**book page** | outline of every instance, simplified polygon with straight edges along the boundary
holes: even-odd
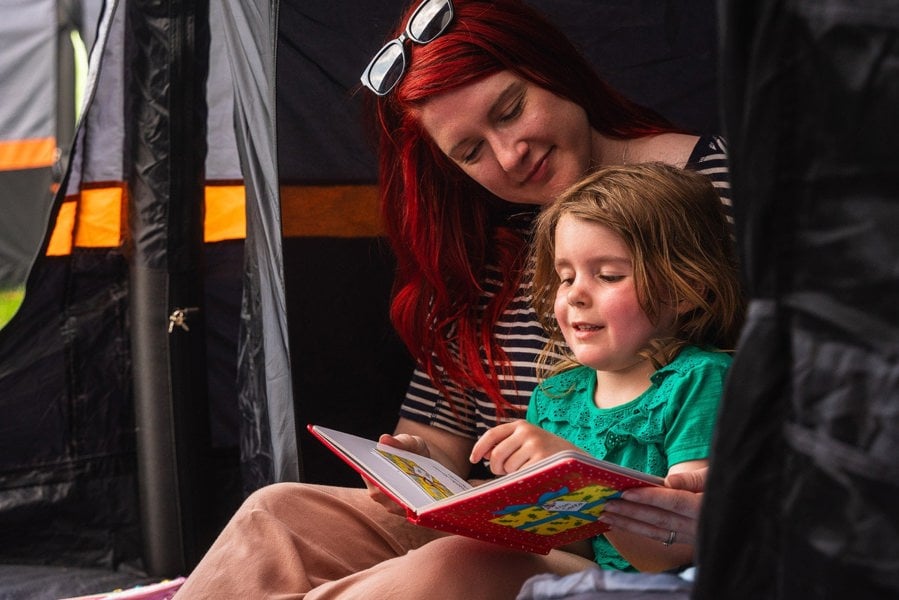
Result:
[[[313,426],[309,429],[323,438],[353,466],[377,480],[387,491],[416,511],[432,503],[452,496],[471,487],[466,481],[438,462],[423,456],[388,446],[354,435],[318,426]]]
[[[431,501],[435,501],[444,499],[471,488],[467,482],[440,463],[419,455],[379,444],[375,447],[375,453],[413,482]]]

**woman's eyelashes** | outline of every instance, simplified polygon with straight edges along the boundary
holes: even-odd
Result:
[[[507,123],[514,120],[516,118],[523,112],[525,101],[524,95],[523,94],[517,98],[511,108],[501,114],[498,120],[502,123]]]
[[[525,98],[523,93],[515,99],[515,100],[508,109],[502,112],[496,119],[500,125],[505,125],[512,122],[522,114],[525,106]],[[481,152],[484,142],[481,140],[472,145],[472,147],[459,158],[459,162],[466,165],[476,162]]]
[[[471,164],[476,161],[484,141],[480,141],[473,145],[471,149],[460,157],[459,162],[466,165]]]

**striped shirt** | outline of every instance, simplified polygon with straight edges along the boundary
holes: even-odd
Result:
[[[537,385],[536,360],[547,338],[530,303],[530,282],[523,281],[516,294],[495,326],[495,334],[511,363],[513,377],[500,377],[502,395],[516,410],[506,412],[504,420],[523,418],[532,392]],[[400,411],[401,417],[474,439],[498,422],[494,403],[480,390],[462,389],[448,381],[447,386],[452,396],[452,407],[435,387],[425,371],[418,367],[414,372]],[[727,210],[728,220],[733,222],[725,139],[715,136],[703,136],[698,141],[686,166],[710,178]],[[489,269],[485,286],[485,298],[493,297],[500,288],[503,275],[496,269]]]

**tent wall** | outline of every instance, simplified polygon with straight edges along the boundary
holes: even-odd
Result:
[[[899,137],[899,14],[894,3],[841,0],[809,3],[772,0],[723,2],[723,113],[731,146],[732,186],[739,242],[751,298],[750,312],[721,408],[699,544],[699,574],[696,599],[899,598],[899,468],[899,262],[899,178],[894,141]]]
[[[138,559],[140,552],[133,453],[133,408],[127,400],[130,393],[126,290],[123,284],[126,263],[119,254],[107,250],[79,252],[37,262],[29,276],[29,291],[20,311],[0,333],[0,397],[4,417],[0,439],[0,539],[2,562],[75,564],[109,567]],[[22,3],[3,23],[47,24],[46,16],[56,19],[56,3]],[[31,65],[31,75],[44,79],[43,84],[52,89],[54,68]],[[49,205],[46,210],[31,211],[32,225],[45,230]],[[31,96],[37,110],[40,96]],[[44,26],[54,36],[56,26]]]
[[[29,273],[27,295],[20,311],[0,333],[0,403],[6,416],[0,450],[0,539],[3,562],[113,568],[125,563],[169,575],[182,573],[210,541],[241,499],[236,363],[245,223],[242,179],[233,134],[230,74],[225,51],[213,55],[207,92],[208,121],[216,126],[206,163],[205,204],[204,246],[193,250],[192,259],[202,264],[203,281],[196,274],[183,276],[203,294],[197,305],[209,306],[201,322],[187,322],[211,352],[192,352],[192,369],[211,383],[194,398],[211,406],[203,414],[206,443],[178,451],[179,465],[200,464],[205,478],[198,482],[215,500],[204,504],[194,523],[175,533],[171,555],[181,566],[143,561],[154,553],[143,545],[160,534],[158,517],[184,499],[164,495],[164,488],[139,491],[136,428],[149,430],[151,421],[135,422],[135,375],[131,351],[134,329],[129,262],[135,261],[134,238],[152,246],[154,237],[131,234],[127,218],[142,206],[132,205],[132,157],[141,153],[127,148],[138,137],[127,131],[141,121],[125,118],[132,66],[122,49],[125,38],[124,2],[109,2],[98,28],[98,43],[91,57],[87,107],[77,132],[65,180],[57,194],[39,258]],[[166,354],[157,344],[168,344],[168,306],[159,306],[159,314],[140,324],[157,331],[155,361]],[[212,20],[221,50],[221,10],[214,10]],[[162,504],[139,513],[139,505],[155,495]],[[187,559],[178,546],[193,539],[195,550]],[[162,374],[156,383],[167,392],[174,378]],[[153,193],[164,196],[172,191],[164,185]],[[147,218],[167,212],[148,208]],[[166,398],[152,397],[150,402],[166,402]]]
[[[39,0],[27,3],[5,4],[0,8],[0,37],[3,41],[3,51],[0,55],[0,93],[4,106],[0,114],[0,214],[4,215],[0,228],[0,291],[12,289],[23,284],[34,253],[40,242],[51,202],[52,167],[54,163],[57,144],[57,30],[62,28],[57,19],[56,0]]]
[[[278,197],[274,95],[277,3],[261,1],[254,5],[237,1],[224,3],[225,26],[224,31],[231,62],[235,108],[234,122],[241,167],[246,179],[247,236],[242,316],[238,365],[241,455],[245,491],[249,492],[267,483],[299,479],[301,466],[298,455],[291,382],[282,261],[281,220]]]

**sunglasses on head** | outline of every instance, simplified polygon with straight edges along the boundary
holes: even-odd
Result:
[[[407,57],[404,43],[407,39],[420,44],[427,44],[441,35],[447,28],[454,16],[451,0],[424,0],[411,16],[403,33],[397,38],[384,45],[369,63],[362,74],[361,81],[366,87],[379,96],[387,95],[397,84],[405,74]]]

